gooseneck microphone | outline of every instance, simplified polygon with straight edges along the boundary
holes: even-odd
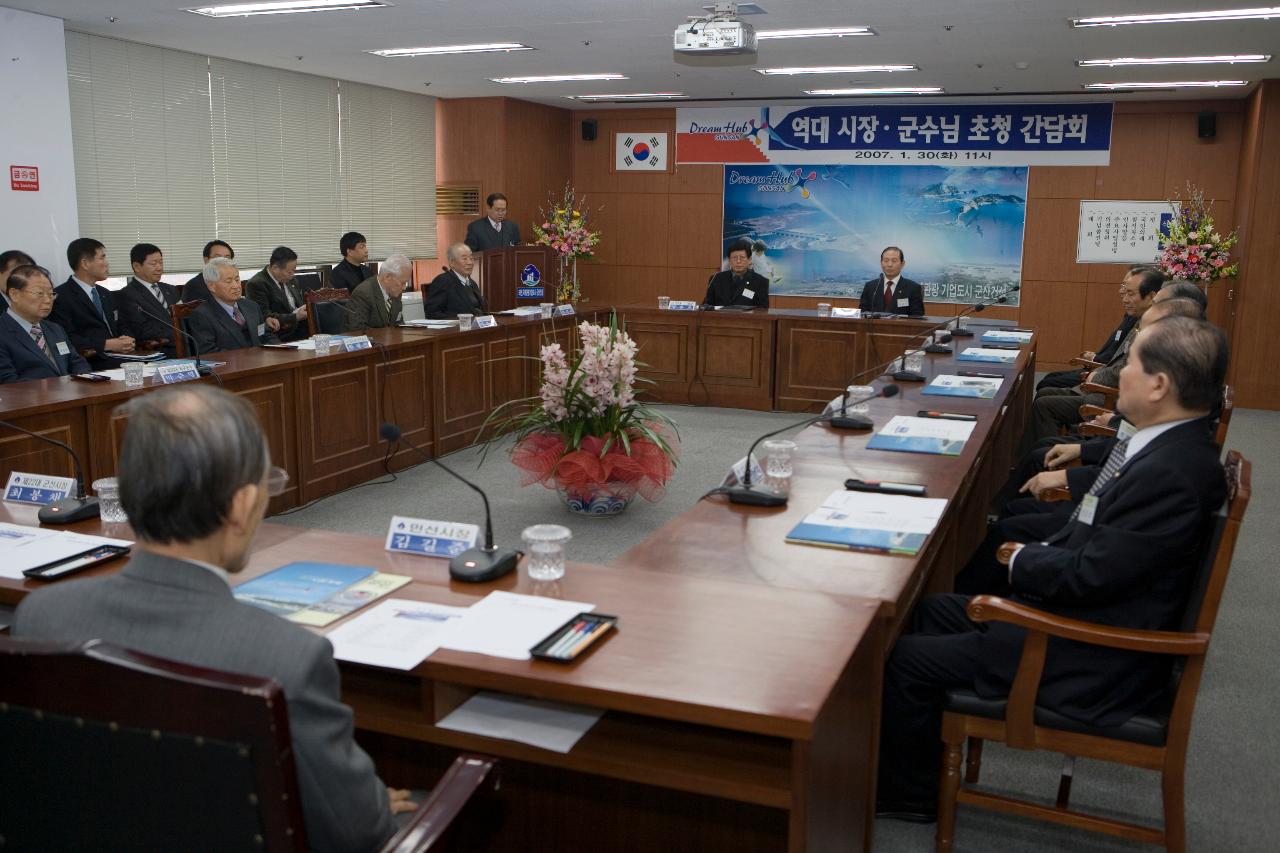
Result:
[[[383,423],[379,431],[380,437],[387,442],[404,442],[425,460],[434,464],[478,493],[482,499],[485,513],[484,544],[483,548],[472,548],[452,558],[449,567],[450,576],[459,581],[476,583],[490,581],[506,575],[516,568],[522,552],[511,549],[498,549],[494,545],[490,508],[486,493],[481,488],[430,456],[416,444],[403,436],[401,428],[395,424]]]
[[[46,524],[67,524],[99,515],[99,501],[97,497],[86,497],[82,463],[76,451],[65,443],[31,431],[6,421],[0,421],[0,426],[4,426],[36,439],[61,448],[70,454],[74,462],[76,497],[68,497],[42,507],[38,513],[39,522]]]
[[[1009,295],[1020,290],[1020,284],[1015,284],[995,298],[985,303],[978,303],[964,310],[953,318],[956,325],[950,331],[951,337],[972,337],[974,333],[970,330],[959,325],[962,319],[972,313],[978,313],[993,305],[1005,303]]]
[[[752,475],[751,457],[759,443],[767,438],[821,421],[832,418],[832,414],[824,413],[764,434],[757,438],[750,447],[746,459],[746,465],[741,485],[725,489],[723,493],[727,494],[731,503],[759,506],[773,507],[786,505],[788,498],[771,490],[752,485]],[[881,397],[893,397],[899,393],[899,386],[890,383],[873,394],[852,401],[854,405]]]

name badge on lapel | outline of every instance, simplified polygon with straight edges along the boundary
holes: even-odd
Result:
[[[59,355],[66,356],[70,354],[70,349],[66,341],[60,341],[56,343],[56,350]]]
[[[1098,505],[1098,498],[1094,495],[1086,495],[1081,502],[1081,508],[1078,519],[1081,523],[1092,526]]]
[[[909,307],[910,303],[909,298],[898,298],[897,301],[897,307],[903,308],[904,307]]]
[[[257,325],[257,335],[260,337],[264,336],[266,329],[266,324],[265,323]]]
[[[745,298],[749,299],[753,299],[755,295],[754,290],[744,288],[742,295]]]
[[[1122,440],[1130,438],[1137,433],[1137,428],[1132,424],[1127,421],[1122,420],[1117,429],[1117,437]]]

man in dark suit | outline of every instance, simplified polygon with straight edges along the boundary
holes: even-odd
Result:
[[[109,267],[104,245],[93,238],[78,238],[69,244],[66,257],[74,274],[56,289],[58,296],[50,318],[66,331],[74,348],[80,352],[94,369],[111,369],[119,366],[120,362],[111,357],[111,353],[132,353],[135,349],[135,341],[125,328],[112,292],[97,284],[109,277]]]
[[[114,294],[121,314],[123,326],[143,348],[160,350],[170,357],[174,355],[173,331],[169,319],[171,306],[180,302],[177,288],[161,281],[164,270],[163,253],[154,244],[140,243],[131,248],[130,257],[133,275],[123,289]]]
[[[329,283],[330,288],[345,289],[352,293],[359,284],[374,275],[373,269],[365,265],[369,255],[366,238],[358,232],[344,233],[340,239],[340,248],[344,259],[330,270]]]
[[[35,261],[27,254],[20,250],[6,250],[0,254],[0,314],[7,308],[10,302],[7,298],[7,280],[10,272],[18,266],[35,265]]]
[[[709,281],[703,304],[709,306],[748,306],[768,309],[769,303],[769,280],[751,269],[751,242],[741,241],[731,245],[727,255],[730,268],[714,275]]]
[[[47,270],[34,265],[20,265],[10,271],[8,277],[10,305],[0,317],[0,384],[89,372],[89,365],[71,345],[65,332],[60,326],[46,319],[51,312],[56,296]]]
[[[1211,517],[1225,498],[1226,488],[1217,448],[1209,431],[1210,412],[1221,394],[1229,354],[1224,334],[1207,322],[1174,315],[1153,323],[1140,332],[1120,377],[1119,406],[1137,430],[1130,438],[1117,441],[1079,506],[1060,529],[1041,542],[1003,544],[993,558],[1007,569],[1013,600],[1061,616],[1096,623],[1150,630],[1174,630],[1184,613]],[[934,819],[939,775],[941,704],[949,687],[970,687],[987,699],[1006,696],[1016,671],[1026,631],[1007,623],[974,624],[966,617],[966,596],[938,595],[927,598],[914,615],[914,630],[898,640],[885,672],[878,811],[881,815],[922,821]],[[1168,683],[1169,661],[1137,653],[1051,640],[1036,703],[1085,724],[1114,727],[1146,707]]]
[[[493,193],[486,197],[488,212],[487,216],[469,223],[465,239],[465,243],[475,252],[517,245],[521,242],[520,232],[517,223],[507,220],[508,204],[506,196],[501,193]]]
[[[264,318],[257,304],[244,297],[238,270],[230,259],[213,259],[205,268],[204,277],[212,297],[199,306],[188,318],[189,329],[199,349],[199,354],[260,346],[265,343],[279,343],[275,333],[281,326],[275,317]]]
[[[268,448],[253,409],[243,398],[194,383],[136,397],[125,406],[128,421],[118,469],[121,499],[139,546],[124,570],[110,576],[54,585],[28,595],[15,614],[13,634],[20,639],[66,643],[99,639],[137,651],[197,666],[273,679],[283,687],[307,838],[311,850],[363,852],[378,849],[394,832],[393,813],[416,808],[405,791],[389,791],[379,779],[372,761],[353,739],[353,713],[340,699],[340,677],[329,641],[295,624],[234,598],[229,578],[243,569],[269,497],[287,484],[287,473],[271,466]]]
[[[860,298],[859,308],[865,312],[876,312],[914,316],[924,316],[923,290],[918,283],[902,276],[902,270],[905,265],[905,257],[900,247],[890,246],[882,251],[880,259],[883,275],[866,283]]]
[[[384,328],[398,323],[402,315],[402,295],[411,277],[412,265],[406,255],[398,254],[389,257],[382,263],[376,277],[371,277],[356,287],[351,296],[345,321],[345,332],[359,333],[371,328]]]
[[[301,289],[294,280],[298,259],[297,254],[288,247],[280,246],[273,250],[267,266],[247,281],[247,296],[257,304],[265,316],[275,318],[280,324],[280,339],[293,340],[310,336],[307,321],[307,306]]]
[[[464,243],[456,243],[448,247],[446,254],[449,269],[436,277],[429,285],[425,295],[424,308],[427,318],[434,319],[454,318],[461,314],[484,315],[489,313],[484,298],[475,282],[470,277],[475,264],[472,250]]]
[[[211,296],[204,278],[202,269],[185,284],[182,296],[182,301],[187,302],[209,300]],[[203,251],[203,262],[206,266],[214,258],[223,258],[234,259],[234,252],[231,246],[223,240],[213,239],[206,244]]]

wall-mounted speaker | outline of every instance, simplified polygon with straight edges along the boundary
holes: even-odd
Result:
[[[1216,112],[1202,112],[1198,114],[1198,137],[1201,139],[1213,139],[1216,135]]]
[[[594,119],[586,119],[581,122],[581,130],[582,140],[587,142],[596,140],[598,133],[598,121]]]

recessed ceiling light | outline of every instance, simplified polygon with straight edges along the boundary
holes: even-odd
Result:
[[[688,94],[672,92],[657,92],[653,93],[598,94],[588,95],[570,95],[565,97],[570,99],[587,102],[609,101],[646,100],[668,100],[689,98]]]
[[[856,36],[873,36],[878,35],[871,27],[827,27],[769,30],[757,30],[756,35],[757,40],[833,37]]]
[[[388,4],[374,0],[274,0],[274,2],[247,3],[186,9],[186,11],[213,18],[237,17],[259,15],[354,10],[389,6]]]
[[[875,88],[854,88],[805,90],[805,94],[809,95],[832,96],[889,95],[919,95],[944,93],[944,89],[940,87],[877,87]]]
[[[496,78],[490,78],[493,82],[510,84],[557,82],[589,81],[608,80],[625,80],[629,78],[624,75],[615,73],[604,73],[600,74],[578,74],[510,77]]]
[[[1147,14],[1135,14],[1112,16],[1100,16],[1072,19],[1072,26],[1079,27],[1113,26],[1135,24],[1198,22],[1252,19],[1261,19],[1280,17],[1280,7],[1238,9],[1186,12],[1178,12]]]
[[[367,52],[376,55],[386,57],[406,57],[440,55],[522,51],[535,49],[529,46],[517,43],[492,43],[490,44],[480,44],[424,47],[372,50]]]
[[[879,72],[914,71],[920,70],[914,65],[855,65],[851,66],[824,66],[760,68],[754,70],[764,75],[790,75],[848,73],[853,74]]]
[[[1075,63],[1081,67],[1109,67],[1155,65],[1204,64],[1266,63],[1272,59],[1271,55],[1252,54],[1246,55],[1195,56],[1156,58],[1119,58],[1111,59],[1079,60]]]
[[[1192,81],[1093,83],[1085,84],[1082,88],[1098,90],[1158,89],[1192,88],[1236,86],[1248,85],[1249,81],[1239,80],[1218,80],[1214,81]]]

